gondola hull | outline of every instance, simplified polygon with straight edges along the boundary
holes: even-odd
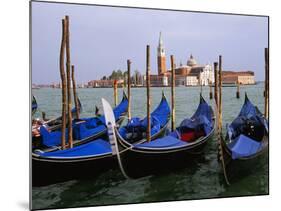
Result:
[[[37,157],[32,157],[32,187],[49,185],[74,179],[91,179],[99,175],[103,172],[107,170],[112,168],[117,167],[117,162],[115,156],[112,156],[112,153],[107,155],[84,159],[72,159],[65,161],[60,160],[56,159],[49,159]]]
[[[258,171],[260,171],[263,166],[267,164],[268,164],[269,155],[268,151],[268,145],[257,154],[253,156],[237,159],[232,159],[231,154],[231,153],[225,144],[224,142],[222,147],[223,151],[224,159],[227,175],[229,182],[234,183],[240,179],[247,176],[254,174]]]
[[[174,149],[157,151],[153,150],[145,149],[128,149],[123,140],[118,139],[118,144],[120,152],[120,155],[123,167],[127,175],[131,178],[138,178],[143,177],[149,175],[155,175],[163,173],[169,172],[189,166],[196,165],[196,161],[202,158],[202,154],[204,153],[204,148],[210,139],[212,139],[213,133],[212,131],[207,138],[206,136],[202,141],[197,144],[193,146],[182,147],[178,149]]]
[[[222,141],[222,147],[223,158],[225,169],[225,173],[229,182],[231,183],[235,182],[243,177],[248,176],[255,173],[260,170],[264,171],[263,167],[268,163],[268,155],[269,137],[268,120],[264,118],[264,117],[257,107],[253,105],[245,93],[245,100],[243,105],[238,116],[233,120],[231,124],[227,126],[227,134],[225,140]]]
[[[87,143],[91,141],[99,138],[106,139],[107,137],[107,132],[106,128],[103,130],[99,131],[99,132],[92,135],[82,140],[76,141],[75,141],[73,145],[74,147],[79,145]],[[38,137],[32,137],[32,148],[35,149],[40,149],[44,148],[44,145],[42,145],[42,137],[40,136]],[[117,121],[116,124],[121,125],[124,120],[127,114],[128,113],[124,113]]]

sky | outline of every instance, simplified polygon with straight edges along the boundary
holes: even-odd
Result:
[[[137,70],[144,74],[146,59],[146,45],[150,45],[151,53],[151,66],[152,74],[157,74],[157,48],[160,30],[162,34],[163,42],[166,52],[166,66],[170,67],[170,55],[174,55],[177,66],[181,62],[185,65],[191,53],[199,64],[212,64],[218,60],[218,56],[222,55],[224,70],[250,70],[255,72],[256,81],[264,80],[264,48],[268,46],[268,18],[264,17],[202,13],[192,12],[143,9],[98,6],[92,5],[79,5],[58,3],[32,2],[31,26],[32,58],[32,83],[41,84],[60,83],[59,58],[62,31],[61,20],[68,14],[70,21],[70,38],[71,62],[75,67],[76,83],[85,83],[91,80],[98,79],[105,75],[109,76],[113,70],[127,70],[127,59],[131,60],[131,71]]]

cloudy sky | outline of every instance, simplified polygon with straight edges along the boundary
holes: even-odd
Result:
[[[145,73],[146,44],[151,46],[151,63],[152,73],[157,73],[157,48],[160,30],[162,35],[167,57],[167,67],[170,67],[169,55],[173,54],[178,65],[181,61],[184,65],[191,53],[199,64],[212,63],[217,60],[219,55],[223,55],[223,69],[228,70],[251,70],[255,72],[257,80],[264,80],[264,48],[268,46],[268,33],[267,29],[268,21],[266,17],[230,15],[203,13],[124,8],[66,4],[52,3],[32,2],[32,83],[47,84],[60,81],[59,66],[59,54],[61,38],[61,20],[65,15],[69,15],[70,21],[70,31],[71,63],[75,65],[77,83],[84,83],[94,79],[99,79],[104,75],[110,75],[112,71],[117,69],[126,70],[126,60],[131,58],[133,71],[137,69],[141,72]]]

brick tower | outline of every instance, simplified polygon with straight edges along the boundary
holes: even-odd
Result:
[[[158,75],[162,75],[166,73],[166,63],[165,50],[163,44],[161,32],[160,32],[158,48],[157,49],[157,54],[158,70]]]

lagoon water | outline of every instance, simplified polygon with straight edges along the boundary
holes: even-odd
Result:
[[[150,176],[134,180],[125,180],[118,169],[112,169],[90,180],[74,180],[42,187],[34,187],[32,190],[32,199],[33,209],[85,206],[92,206],[112,204],[138,203],[149,202],[179,200],[185,200],[206,198],[269,194],[268,179],[269,175],[267,162],[259,166],[252,174],[242,178],[229,186],[225,184],[220,166],[217,160],[217,144],[216,135],[208,143],[200,160],[196,166],[156,176]],[[264,84],[260,83],[255,86],[240,86],[240,99],[236,99],[236,87],[223,87],[223,125],[230,122],[237,116],[244,101],[244,95],[246,91],[249,98],[263,113],[264,109],[264,100],[263,96]],[[179,125],[182,120],[186,117],[190,117],[196,109],[199,102],[199,97],[200,87],[176,87],[176,125]],[[41,117],[40,111],[45,111],[49,119],[60,115],[61,105],[61,89],[42,88],[31,91],[38,101],[38,110],[34,117]],[[94,116],[95,104],[99,107],[102,113],[101,98],[107,99],[113,106],[113,88],[86,88],[77,90],[83,107],[82,117]],[[139,116],[144,117],[146,113],[146,90],[143,88],[134,88],[131,90],[132,100],[132,116]],[[157,106],[161,98],[162,89],[170,103],[170,88],[151,88],[152,102],[152,110]],[[213,100],[209,101],[209,87],[203,87],[203,96],[212,106],[214,104]],[[119,102],[121,101],[122,95],[122,87],[118,91]]]

